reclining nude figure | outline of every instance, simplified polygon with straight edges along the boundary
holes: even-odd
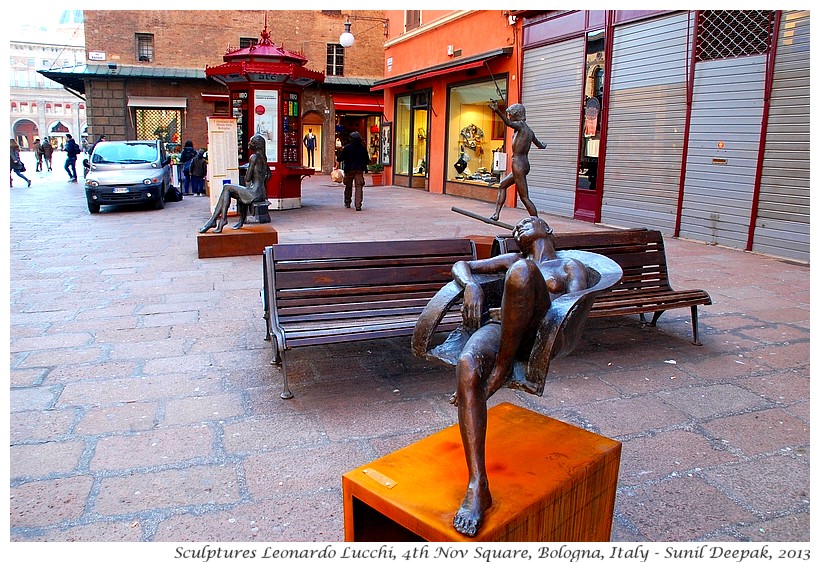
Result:
[[[251,153],[249,160],[248,169],[244,178],[245,186],[229,184],[223,186],[212,215],[206,224],[199,229],[198,233],[204,233],[213,228],[215,233],[221,233],[227,221],[228,212],[232,199],[236,199],[239,216],[239,221],[231,228],[236,229],[242,228],[247,218],[250,205],[255,202],[262,202],[267,200],[266,185],[271,174],[268,165],[265,151],[266,143],[264,138],[259,134],[251,136],[248,146]]]
[[[457,388],[451,400],[457,407],[460,432],[466,458],[469,478],[466,493],[452,523],[456,530],[467,536],[475,536],[493,502],[489,487],[485,458],[488,399],[511,379],[514,360],[529,358],[539,325],[550,307],[553,299],[563,294],[581,291],[589,286],[588,270],[580,261],[570,258],[559,258],[555,250],[552,230],[542,218],[530,216],[520,221],[512,232],[520,250],[481,260],[457,262],[452,269],[453,278],[463,289],[463,324],[470,336],[460,353],[456,366]],[[490,312],[489,319],[482,324],[484,293],[472,274],[505,273],[500,310]]]

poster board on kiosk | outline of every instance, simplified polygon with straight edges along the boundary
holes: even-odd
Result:
[[[207,176],[209,184],[209,200],[211,213],[215,207],[216,201],[220,194],[223,183],[239,184],[239,165],[237,149],[238,135],[236,118],[208,116],[207,120],[208,134],[208,165]],[[228,212],[236,213],[236,202],[233,198]]]

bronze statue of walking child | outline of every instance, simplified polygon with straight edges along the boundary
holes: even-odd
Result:
[[[499,110],[497,101],[493,100],[488,106],[502,119],[506,126],[514,130],[512,145],[511,172],[502,179],[498,187],[498,194],[495,212],[490,218],[497,221],[506,199],[507,188],[514,183],[516,187],[519,198],[531,216],[537,216],[537,209],[529,197],[527,179],[530,168],[528,156],[531,143],[541,149],[545,149],[547,145],[537,139],[535,134],[526,122],[526,112],[523,104],[514,104],[508,107],[504,113]]]
[[[204,233],[213,228],[215,233],[221,233],[227,221],[228,210],[232,199],[236,199],[239,216],[239,221],[231,228],[240,229],[244,225],[251,205],[256,202],[262,202],[267,200],[266,184],[271,175],[265,151],[266,143],[264,138],[258,134],[251,137],[248,145],[251,152],[248,168],[245,177],[245,186],[230,184],[224,184],[211,217],[205,225],[199,229],[199,233]]]

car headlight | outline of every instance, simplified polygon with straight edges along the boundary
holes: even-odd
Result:
[[[94,187],[95,188],[99,186],[99,182],[95,180],[86,180],[85,185],[90,187]]]
[[[147,178],[143,180],[143,184],[146,185],[150,185],[160,183],[160,179],[158,178]]]

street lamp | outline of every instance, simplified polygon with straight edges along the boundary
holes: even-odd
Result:
[[[352,46],[355,42],[355,38],[351,32],[351,22],[349,18],[345,21],[345,28],[344,32],[340,36],[339,41],[343,48],[347,48]]]
[[[352,20],[373,21],[383,23],[385,39],[388,37],[388,20],[384,18],[380,18],[367,16],[351,15],[346,15],[345,27],[344,31],[339,38],[339,43],[345,48],[351,47],[355,42],[355,38],[351,31]]]

